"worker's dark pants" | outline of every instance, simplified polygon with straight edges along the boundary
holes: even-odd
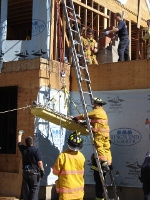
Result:
[[[103,198],[104,196],[103,191],[104,193],[103,188],[99,174],[99,172],[95,170],[94,169],[94,174],[95,188],[96,197],[99,198]],[[103,173],[104,179],[106,175],[106,174],[107,173]]]
[[[122,36],[120,39],[119,37],[120,41],[118,47],[118,57],[119,55],[118,61],[125,61],[123,60],[128,61],[130,60],[129,53],[129,38],[127,34],[126,36]]]
[[[143,183],[144,199],[145,200],[150,200],[150,180],[144,180]]]
[[[38,200],[38,195],[40,184],[40,180],[39,182],[38,177],[35,173],[35,175],[33,174],[29,174],[25,171],[23,171],[23,195],[25,200]]]

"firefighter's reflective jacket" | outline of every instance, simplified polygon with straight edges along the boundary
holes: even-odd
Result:
[[[73,151],[69,149],[67,149],[67,150],[61,153],[58,157],[54,165],[53,169],[53,173],[56,175],[58,175],[58,179],[56,182],[56,191],[61,194],[62,199],[76,199],[83,198],[84,194],[84,177],[83,179],[84,171],[84,167],[85,159],[83,154],[79,151]]]
[[[107,115],[103,108],[101,107],[99,107],[92,110],[93,111],[88,112],[88,115],[91,120],[91,124],[93,128],[92,130],[94,134],[94,137],[96,137],[97,133],[102,133],[100,134],[106,137],[109,137],[109,134],[110,130],[108,124],[108,120]],[[85,119],[84,115],[81,115],[76,117],[78,118],[76,119],[80,120]]]
[[[98,64],[96,57],[96,54],[94,52],[94,48],[98,48],[98,45],[96,41],[92,38],[88,39],[90,38],[86,38],[82,37],[81,38],[83,44],[84,50],[84,54],[86,59],[89,63],[90,64]]]

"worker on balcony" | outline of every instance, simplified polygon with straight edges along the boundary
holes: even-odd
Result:
[[[84,155],[79,151],[82,149],[83,145],[83,141],[81,137],[77,132],[74,132],[70,134],[70,135],[67,142],[68,144],[68,148],[58,156],[53,168],[53,174],[58,175],[58,179],[56,182],[56,190],[58,194],[59,192],[59,200],[68,200],[66,199],[73,200],[83,200],[84,192],[84,177],[83,179],[84,171],[84,166],[85,160]]]
[[[113,28],[112,30],[107,30],[105,33],[105,35],[109,35],[111,33],[117,33],[120,41],[119,40],[118,51],[118,57],[119,55],[118,61],[128,61],[130,60],[129,53],[129,39],[127,27],[124,21],[122,20],[121,15],[120,13],[116,13],[115,16],[116,21],[118,22],[118,26]]]
[[[147,59],[149,59],[150,57],[150,18],[148,21],[147,19],[147,24],[148,28],[147,33],[143,38],[140,38],[140,42],[145,42],[143,41],[148,40],[147,54]]]
[[[97,42],[93,39],[93,30],[89,28],[87,29],[87,33],[86,37],[83,37],[82,35],[81,39],[83,46],[83,47],[85,58],[87,62],[87,64],[98,64],[96,57],[96,53],[98,52],[98,46]]]
[[[88,116],[91,121],[90,122],[92,126],[93,135],[94,139],[94,143],[98,154],[99,159],[101,162],[102,167],[103,171],[109,171],[111,167],[112,162],[112,158],[110,148],[110,136],[109,134],[110,130],[108,124],[108,119],[107,115],[102,106],[106,104],[102,99],[98,98],[93,98],[93,102],[94,108],[92,111],[88,112]],[[80,120],[85,120],[85,118],[84,114],[81,115],[73,118],[73,120],[77,122]]]

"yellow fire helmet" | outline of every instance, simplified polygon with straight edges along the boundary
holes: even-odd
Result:
[[[76,130],[75,132],[72,132],[68,138],[68,142],[67,140],[68,146],[69,148],[74,151],[80,151],[83,147],[83,140],[79,132],[78,134]]]
[[[102,99],[96,97],[94,98],[93,99],[93,104],[104,105],[106,105],[106,101],[105,103]]]

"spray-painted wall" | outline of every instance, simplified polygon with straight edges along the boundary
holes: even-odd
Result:
[[[0,34],[1,41],[0,46],[0,50],[1,48],[0,54],[1,62],[5,62],[14,61],[22,59],[29,59],[33,58],[42,57],[47,59],[49,58],[49,54],[50,28],[50,16],[51,4],[51,0],[33,0],[32,17],[32,25],[31,36],[31,40],[6,40],[7,30],[7,24],[8,0],[2,0],[1,3],[1,13]]]

